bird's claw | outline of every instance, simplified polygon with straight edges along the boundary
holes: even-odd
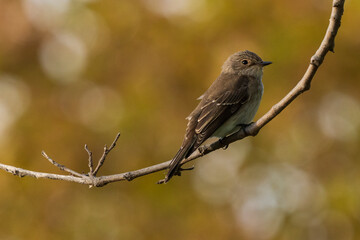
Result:
[[[192,167],[186,168],[179,167],[175,173],[174,174],[174,175],[179,176],[181,176],[181,172],[184,171],[189,171],[194,169],[194,164]]]
[[[179,166],[174,173],[173,176],[181,176],[181,172],[184,171],[189,171],[194,169],[194,165],[191,167],[187,168],[183,168]],[[170,179],[167,177],[166,177],[163,179],[158,181],[157,184],[162,184],[167,183]]]
[[[237,125],[240,126],[242,130],[243,130],[246,135],[250,135],[250,134],[246,129],[247,127],[255,123],[253,122],[252,122],[248,124],[241,124]]]
[[[201,156],[203,156],[205,152],[205,150],[204,146],[200,146],[198,149],[199,152]]]
[[[189,171],[194,169],[195,168],[194,164],[192,167],[184,168],[180,168],[180,171]]]
[[[166,183],[166,179],[162,179],[158,181],[157,184],[162,184]]]
[[[225,150],[228,148],[229,144],[225,144],[225,145],[224,144],[224,138],[220,138],[219,141],[221,144],[225,146],[223,146],[222,149]]]

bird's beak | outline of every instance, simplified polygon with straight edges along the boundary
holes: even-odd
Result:
[[[262,64],[260,65],[264,66],[272,64],[272,62],[268,61],[264,61],[260,63]]]

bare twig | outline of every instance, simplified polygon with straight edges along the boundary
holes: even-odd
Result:
[[[69,173],[74,176],[81,177],[82,177],[82,174],[79,173],[70,169],[65,166],[58,163],[52,159],[43,151],[42,150],[42,155],[51,163],[57,167],[61,170]]]
[[[203,146],[188,158],[183,160],[180,164],[185,164],[220,148],[222,148],[234,142],[249,136],[254,136],[268,123],[274,118],[296,98],[304,92],[310,89],[311,82],[317,70],[322,63],[326,54],[330,51],[334,52],[334,40],[340,26],[342,14],[343,14],[345,0],[333,0],[332,11],[330,21],[326,33],[322,42],[315,55],[311,57],[310,63],[303,77],[291,91],[265,114],[259,120],[236,133],[212,144]],[[97,173],[103,164],[108,154],[115,146],[121,134],[118,134],[112,144],[108,149],[105,145],[103,154],[98,163],[97,167],[93,171],[93,165],[92,154],[85,144],[85,148],[89,157],[89,175],[80,174],[57,163],[49,157],[43,152],[43,156],[49,160],[53,164],[72,175],[62,175],[38,172],[22,169],[0,163],[0,169],[4,170],[20,177],[29,176],[37,178],[44,178],[74,182],[87,185],[100,187],[109,183],[126,180],[130,181],[136,178],[166,169],[168,168],[170,161],[165,162],[148,167],[133,171],[112,175],[96,177]]]
[[[101,167],[104,163],[108,153],[116,146],[116,142],[117,142],[120,136],[120,133],[118,133],[115,138],[113,142],[109,148],[108,149],[106,145],[105,145],[103,154],[99,161],[97,166],[95,170],[94,169],[93,174],[95,177],[97,173]],[[91,157],[89,154],[89,158]]]
[[[89,175],[92,176],[93,176],[93,164],[92,153],[88,148],[86,143],[84,147],[84,148],[88,154],[89,158],[88,159]]]
[[[88,183],[84,177],[77,177],[70,175],[61,175],[57,174],[47,173],[32,171],[8,165],[2,164],[0,164],[0,169],[21,177],[30,176],[30,177],[39,178],[45,178],[55,180],[61,180],[78,183],[82,184],[86,184],[90,185],[90,181]]]

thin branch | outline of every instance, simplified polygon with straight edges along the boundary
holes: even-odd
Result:
[[[88,148],[86,143],[84,147],[84,148],[86,152],[87,152],[89,157],[88,160],[88,165],[90,172],[89,170],[89,175],[92,176],[93,176],[93,164],[92,153]]]
[[[303,77],[291,91],[256,122],[242,129],[238,132],[219,141],[201,147],[188,158],[183,160],[181,164],[187,163],[225,146],[249,136],[256,136],[261,129],[281,112],[295,99],[304,92],[310,89],[311,82],[317,70],[322,63],[327,53],[334,50],[335,45],[334,40],[341,23],[341,19],[344,9],[345,0],[333,0],[331,16],[327,30],[323,40],[320,46],[316,52],[311,58],[310,63]],[[105,145],[103,154],[98,163],[97,167],[93,170],[92,152],[84,145],[89,157],[88,161],[89,171],[88,175],[80,174],[57,163],[49,157],[43,151],[43,156],[49,160],[53,164],[72,175],[62,175],[38,172],[27,170],[3,164],[0,164],[0,169],[4,170],[20,177],[29,176],[37,178],[44,178],[74,182],[91,186],[101,187],[109,183],[126,180],[130,181],[136,178],[163,170],[168,168],[170,161],[165,162],[144,168],[133,171],[112,175],[96,177],[96,174],[103,165],[108,154],[115,146],[121,134],[118,134],[112,144],[108,149]]]
[[[55,180],[62,180],[72,182],[89,185],[89,184],[84,177],[77,177],[70,175],[63,175],[48,173],[32,171],[8,165],[2,164],[0,164],[0,169],[21,177],[30,176],[30,177],[39,178],[45,178]]]
[[[103,165],[108,154],[116,145],[116,143],[118,140],[120,136],[120,133],[118,133],[115,138],[113,142],[109,148],[108,149],[106,145],[105,145],[103,154],[99,161],[97,166],[95,170],[94,169],[93,174],[95,177],[97,173],[101,167]],[[90,154],[89,157],[90,159]]]
[[[41,154],[51,163],[57,167],[61,170],[69,173],[74,176],[81,177],[82,177],[82,174],[79,173],[70,169],[65,166],[58,163],[52,159],[51,159],[43,150]]]
[[[92,153],[88,148],[86,143],[84,147],[84,148],[88,155],[88,162],[89,172],[88,174],[93,183],[94,183],[94,177],[93,162]],[[89,185],[89,189],[90,188],[94,185]]]

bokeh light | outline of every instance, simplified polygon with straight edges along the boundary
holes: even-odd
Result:
[[[16,120],[21,117],[24,112],[27,108],[30,102],[30,93],[28,88],[26,84],[15,76],[11,75],[2,74],[0,77],[0,142],[4,141],[8,137],[7,133],[10,127],[15,124]]]
[[[148,8],[152,11],[161,15],[169,17],[174,16],[195,14],[196,10],[197,10],[202,7],[202,5],[206,2],[202,0],[192,0],[194,1],[188,0],[177,1],[167,0],[143,0],[143,1]]]
[[[84,67],[85,67],[86,61],[87,50],[84,44],[80,39],[75,36],[71,34],[65,33],[58,33],[53,35],[43,43],[39,53],[40,59],[41,64],[44,70],[52,79],[57,80],[63,82],[67,82],[77,80]]]
[[[101,131],[110,130],[115,129],[122,117],[123,107],[120,97],[117,92],[109,88],[103,87],[98,87],[94,86],[88,89],[87,89],[81,94],[80,99],[78,106],[79,118],[85,125],[94,130]]]
[[[268,165],[256,165],[241,172],[240,177],[236,184],[237,188],[234,192],[231,204],[236,218],[240,227],[252,238],[259,239],[270,239],[277,233],[284,221],[287,215],[299,212],[316,212],[321,210],[324,205],[325,196],[324,195],[324,189],[313,179],[301,170],[289,165],[282,165],[270,164]]]
[[[318,115],[318,119],[319,125],[323,133],[329,137],[335,139],[345,141],[352,141],[358,139],[360,131],[360,104],[357,100],[350,96],[339,92],[332,92],[326,95],[325,95],[319,107]]]
[[[198,195],[205,201],[212,204],[219,205],[228,204],[233,193],[240,168],[244,161],[246,156],[251,149],[251,145],[249,141],[244,141],[237,149],[232,148],[225,152],[215,152],[207,157],[207,159],[196,164],[196,172],[193,180],[195,189]]]
[[[61,0],[57,1],[51,0],[23,0],[24,9],[30,21],[37,27],[41,29],[51,29],[60,25],[64,18],[68,12],[71,2],[70,0]]]

